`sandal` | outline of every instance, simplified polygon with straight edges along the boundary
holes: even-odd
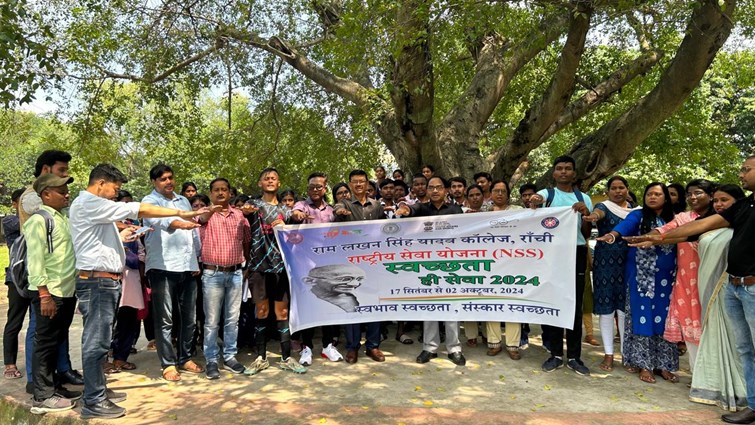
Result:
[[[117,367],[112,363],[106,361],[103,365],[103,370],[105,374],[109,374],[120,373],[121,369]]]
[[[5,379],[17,379],[22,377],[21,373],[15,365],[9,365],[5,367],[4,376]]]
[[[660,376],[666,381],[668,381],[672,383],[678,383],[679,381],[679,377],[669,371],[666,370],[654,369],[653,372],[656,375]]]
[[[584,342],[590,345],[595,346],[599,346],[600,344],[596,338],[592,335],[588,335],[584,338]]]
[[[478,344],[477,339],[468,339],[467,344],[467,346],[472,347],[477,347]]]
[[[638,373],[640,370],[640,368],[633,366],[625,366],[625,369],[627,373],[633,373],[631,374]]]
[[[189,360],[183,364],[179,366],[180,371],[185,371],[191,373],[197,374],[201,373],[205,371],[205,369],[197,364],[191,360]]]
[[[114,360],[113,365],[115,367],[121,370],[134,370],[137,368],[135,364],[127,361],[119,360]]]
[[[156,351],[156,344],[155,340],[150,340],[147,345],[146,348],[147,351]]]
[[[639,377],[641,381],[652,384],[656,383],[656,380],[651,371],[647,369],[641,369],[640,374],[639,372]]]
[[[400,334],[402,335],[396,337],[396,340],[402,343],[403,344],[410,345],[408,344],[413,344],[414,341],[407,335],[405,334]]]
[[[602,370],[607,371],[609,372],[613,370],[614,356],[615,355],[609,354],[605,354],[603,360],[598,367]]]
[[[181,380],[181,378],[180,374],[175,366],[169,366],[162,371],[162,377],[167,381],[172,382],[176,382]]]

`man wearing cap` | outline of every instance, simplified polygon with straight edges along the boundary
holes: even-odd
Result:
[[[111,344],[113,323],[121,290],[121,282],[125,261],[125,254],[120,236],[115,223],[125,219],[169,217],[177,216],[183,219],[189,219],[206,212],[206,208],[195,211],[185,211],[136,202],[114,202],[113,200],[127,179],[117,168],[109,164],[98,164],[90,174],[87,188],[72,202],[70,210],[70,226],[78,273],[76,277],[76,293],[84,323],[81,352],[84,375],[84,401],[81,411],[82,418],[116,418],[125,415],[125,409],[114,404],[117,400],[124,401],[127,395],[112,392],[106,388],[106,380],[102,367]]]
[[[69,163],[72,157],[69,153],[57,150],[46,150],[40,154],[35,163],[34,175],[35,179],[46,174],[51,174],[65,178],[69,177]],[[59,381],[64,384],[83,385],[83,377],[78,371],[72,368],[69,353],[69,345],[68,338],[58,347],[58,353],[56,371]],[[20,224],[22,228],[28,218],[42,206],[42,201],[31,184],[22,194],[19,200],[18,213]],[[26,392],[33,395],[32,372],[31,368],[34,336],[36,331],[36,316],[32,308],[26,334],[26,343],[27,349],[25,353],[27,377]]]
[[[56,368],[58,348],[67,338],[76,305],[75,293],[75,281],[74,256],[68,220],[60,211],[69,205],[69,191],[67,185],[74,180],[69,177],[60,177],[54,174],[44,174],[34,182],[33,187],[43,203],[39,210],[53,218],[52,234],[48,235],[46,219],[41,213],[33,214],[27,219],[23,227],[27,248],[27,261],[29,288],[32,298],[31,304],[36,316],[36,333],[34,339],[32,359],[33,396],[31,412],[37,414],[67,410],[73,408],[76,400],[81,397],[81,392],[65,390],[54,374]]]

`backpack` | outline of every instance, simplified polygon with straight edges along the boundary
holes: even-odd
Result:
[[[545,205],[545,207],[550,207],[555,197],[555,189],[553,188],[547,188],[547,197]],[[574,191],[574,193],[578,201],[584,203],[584,198],[582,193],[575,186]]]
[[[20,296],[27,298],[33,298],[29,290],[27,259],[27,243],[24,234],[21,234],[12,245],[10,251],[10,276]],[[45,220],[46,234],[48,253],[52,253],[54,249],[52,236],[55,225],[53,217],[47,211],[40,209],[31,215],[37,214],[41,215]]]

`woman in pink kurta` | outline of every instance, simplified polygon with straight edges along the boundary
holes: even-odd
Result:
[[[685,341],[690,355],[690,366],[693,371],[702,330],[701,311],[697,282],[699,259],[697,241],[692,242],[681,242],[677,244],[677,272],[668,312],[664,335],[664,339],[673,342]],[[677,214],[674,220],[657,229],[662,235],[675,228],[712,213],[712,207],[711,198],[715,188],[714,184],[704,179],[698,179],[690,182],[686,188],[687,198],[692,210]]]

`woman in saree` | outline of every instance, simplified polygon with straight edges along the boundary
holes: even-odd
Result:
[[[728,244],[732,236],[732,228],[722,228],[700,235],[699,242],[700,265],[698,273],[698,288],[703,316],[703,328],[697,360],[696,371],[693,377],[690,393],[690,401],[708,404],[715,404],[726,410],[736,411],[737,406],[746,406],[746,392],[741,361],[736,349],[736,345],[732,328],[733,324],[729,320],[724,307],[723,287],[728,277],[726,273]],[[744,191],[739,186],[727,184],[718,188],[713,197],[714,210],[718,213],[728,208],[736,201],[745,197]]]
[[[629,372],[639,372],[639,377],[643,382],[655,383],[654,374],[659,374],[666,380],[678,383],[678,377],[672,373],[679,366],[679,354],[676,345],[663,339],[671,292],[676,270],[676,248],[672,245],[664,245],[648,249],[629,248],[628,252],[624,280],[626,284],[626,302],[625,309],[626,317],[623,350],[624,364]],[[668,189],[663,183],[653,182],[646,187],[643,198],[644,204],[642,210],[633,211],[610,232],[598,238],[597,241],[613,244],[620,237],[644,234],[671,221],[674,217]]]

